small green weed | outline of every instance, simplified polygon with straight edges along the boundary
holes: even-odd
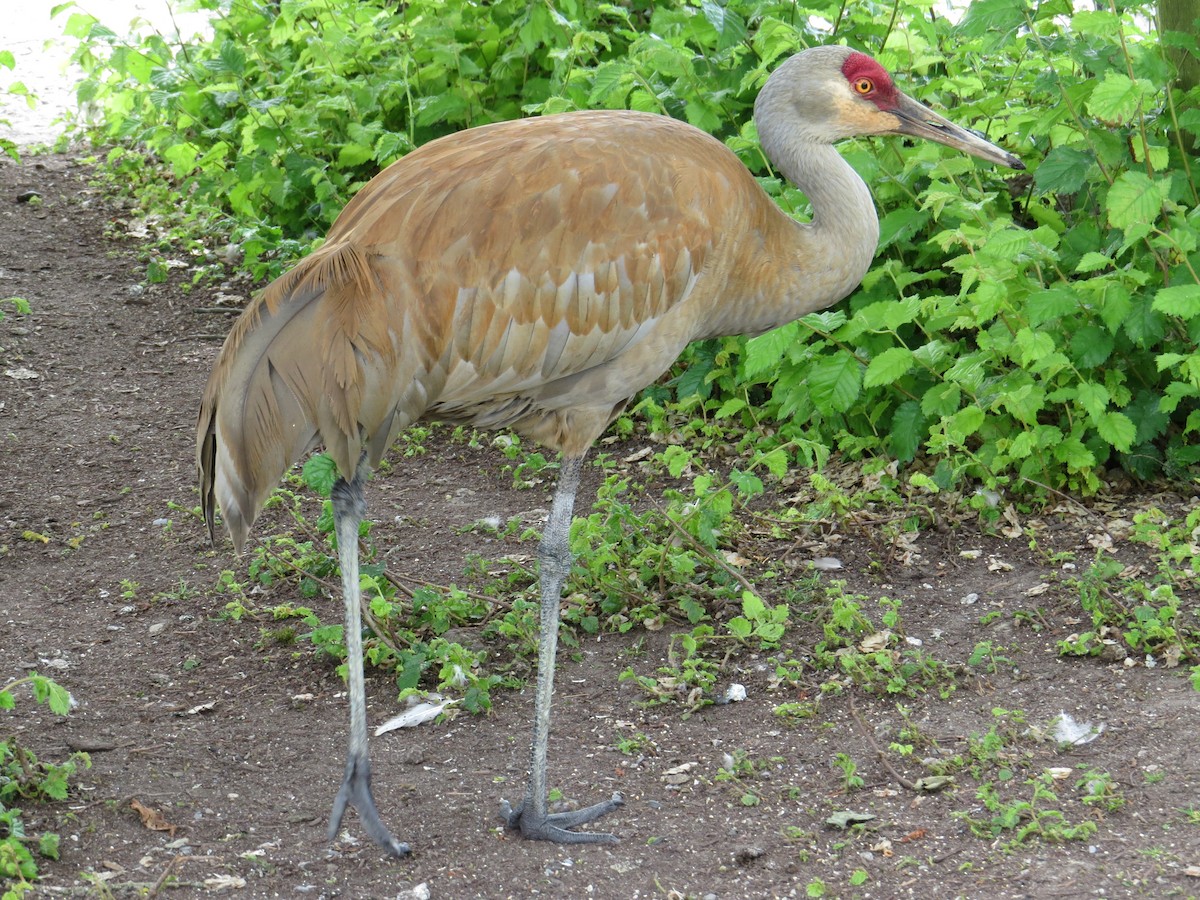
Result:
[[[13,803],[59,801],[66,799],[70,779],[80,766],[91,767],[87,753],[76,752],[61,764],[41,761],[12,737],[0,741],[0,882],[5,888],[4,899],[19,897],[31,889],[38,872],[36,854],[43,858],[58,859],[58,834],[50,832],[33,835],[27,832],[21,809]],[[71,704],[69,693],[51,679],[35,674],[10,682],[0,689],[0,712],[13,709],[16,703],[15,690],[27,684],[31,689],[36,702],[45,704],[57,715],[67,715]]]
[[[1200,635],[1191,612],[1184,615],[1175,582],[1173,563],[1151,580],[1127,576],[1120,562],[1101,552],[1077,582],[1081,606],[1091,619],[1091,629],[1073,634],[1059,642],[1060,653],[1074,655],[1099,655],[1109,646],[1116,644],[1134,653],[1154,658],[1168,667],[1177,666],[1184,657],[1199,658]]]
[[[882,611],[879,627],[862,610],[869,597],[844,594],[844,583],[834,582],[826,587],[826,604],[819,613],[824,637],[813,649],[813,661],[819,669],[833,669],[850,682],[868,691],[912,697],[933,689],[944,699],[957,688],[954,671],[919,646],[905,640],[901,615],[901,601],[883,596],[876,601]],[[840,690],[839,684],[827,682],[823,690]]]
[[[31,308],[29,302],[23,298],[14,296],[0,299],[0,322],[4,321],[6,315],[4,309],[5,306],[9,306],[17,314],[25,315],[29,313]]]
[[[1004,799],[993,783],[987,782],[981,785],[976,794],[988,815],[980,816],[958,810],[951,814],[963,820],[976,836],[993,839],[1011,835],[1003,847],[1010,852],[1033,839],[1054,843],[1084,839],[1097,831],[1097,824],[1091,820],[1072,824],[1060,809],[1055,808],[1060,802],[1055,786],[1054,776],[1048,772],[1025,780],[1024,785],[1030,789],[1027,797]]]
[[[857,765],[849,754],[839,753],[834,756],[833,764],[842,774],[842,788],[847,792],[860,790],[864,785],[864,780],[858,773]]]

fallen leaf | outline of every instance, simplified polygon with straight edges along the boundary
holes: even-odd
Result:
[[[874,845],[870,848],[872,852],[879,853],[886,858],[891,858],[894,854],[893,846],[891,841],[887,839],[883,839],[878,843]]]
[[[872,814],[847,810],[843,810],[834,813],[825,820],[825,824],[833,827],[845,829],[853,825],[865,823],[874,820],[876,817]]]
[[[173,839],[177,826],[170,823],[157,810],[147,807],[135,798],[131,800],[130,806],[138,813],[144,827],[151,830],[167,832]]]
[[[889,630],[884,630],[867,636],[860,642],[859,648],[862,652],[867,653],[877,652],[886,648],[891,640],[892,634]]]
[[[953,776],[935,775],[923,777],[917,780],[914,785],[918,790],[928,792],[935,792],[940,790],[955,783]]]
[[[246,880],[236,875],[219,875],[204,879],[204,883],[205,887],[217,891],[239,889],[246,887]]]

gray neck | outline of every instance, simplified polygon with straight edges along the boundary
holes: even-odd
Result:
[[[773,105],[765,89],[756,108],[755,118],[764,151],[775,167],[807,196],[813,208],[812,222],[798,226],[798,253],[791,268],[795,286],[789,291],[798,317],[836,303],[855,289],[871,264],[879,239],[879,223],[870,191],[855,171],[845,162],[832,144],[807,131],[795,111]]]

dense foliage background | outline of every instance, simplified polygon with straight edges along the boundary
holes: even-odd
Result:
[[[1177,62],[1197,53],[1196,28],[1159,34],[1152,4],[1111,2],[1106,8],[1076,11],[1068,1],[978,0],[956,22],[922,2],[792,3],[746,0],[467,2],[459,0],[193,0],[213,13],[213,34],[180,45],[157,35],[133,47],[69,3],[58,11],[89,75],[79,99],[102,109],[100,139],[119,145],[109,163],[152,198],[147,158],[169,165],[171,181],[158,187],[159,214],[173,210],[181,235],[203,247],[233,242],[256,277],[267,277],[316,243],[349,197],[375,172],[419,144],[458,129],[506,118],[597,107],[648,110],[684,119],[723,138],[788,211],[806,216],[806,200],[774,175],[758,147],[750,114],[755,94],[773,67],[800,47],[837,41],[866,50],[898,75],[902,88],[1023,157],[1029,173],[998,170],[932,145],[907,147],[897,140],[850,142],[842,151],[873,188],[883,224],[878,257],[859,291],[837,307],[752,340],[728,339],[691,347],[672,382],[647,392],[651,405],[675,397],[702,415],[745,426],[750,440],[781,445],[812,463],[834,452],[910,462],[919,484],[932,491],[973,484],[1093,492],[1118,465],[1139,478],[1182,477],[1200,460],[1200,195],[1196,137],[1200,132],[1200,88],[1176,83]]]

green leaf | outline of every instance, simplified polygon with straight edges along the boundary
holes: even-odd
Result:
[[[1027,3],[1022,0],[975,0],[967,6],[966,14],[958,25],[955,30],[969,37],[991,37],[993,42],[1001,41],[1008,35],[1026,24]]]
[[[1107,255],[1094,251],[1087,251],[1080,259],[1076,266],[1075,271],[1078,273],[1089,273],[1113,266],[1113,260]]]
[[[678,478],[693,460],[693,452],[676,444],[671,444],[663,452],[663,458],[672,477]]]
[[[907,462],[913,459],[927,434],[927,421],[921,409],[921,404],[916,401],[906,401],[898,407],[893,418],[890,436],[891,440],[890,444],[893,455],[902,462]]]
[[[911,369],[913,362],[913,356],[912,351],[905,347],[892,347],[875,356],[869,363],[863,379],[863,387],[872,387],[894,383]]]
[[[1077,294],[1068,286],[1057,286],[1050,289],[1036,292],[1029,297],[1026,306],[1029,325],[1034,328],[1078,311],[1082,302]]]
[[[219,58],[224,72],[235,75],[242,75],[245,70],[247,57],[237,43],[227,40],[222,43],[219,52]]]
[[[921,410],[927,416],[949,416],[959,409],[961,402],[961,390],[958,385],[951,383],[939,383],[929,388],[921,398]]]
[[[1076,193],[1082,188],[1094,160],[1092,154],[1067,146],[1060,146],[1051,150],[1037,168],[1035,175],[1035,184],[1040,191],[1049,192]]]
[[[1135,400],[1125,408],[1124,412],[1136,426],[1137,431],[1135,439],[1135,444],[1143,444],[1164,434],[1170,422],[1170,416],[1161,409],[1159,397],[1154,392],[1147,390],[1139,393]]]
[[[38,850],[40,855],[46,858],[55,860],[59,859],[59,847],[60,839],[58,834],[51,832],[45,832],[38,837]]]
[[[1178,286],[1162,288],[1157,291],[1151,309],[1165,314],[1188,319],[1200,316],[1200,284],[1187,284]]]
[[[921,309],[921,301],[919,297],[908,297],[890,302],[884,313],[884,323],[888,329],[895,331],[919,318]]]
[[[862,368],[857,358],[849,351],[839,350],[836,354],[822,359],[811,368],[808,375],[807,384],[811,398],[819,409],[843,412],[849,409],[860,394],[862,379]]]
[[[780,478],[787,474],[788,466],[787,454],[782,449],[777,447],[759,456],[756,461],[765,466],[770,473],[776,478]]]
[[[757,496],[763,493],[764,487],[762,480],[756,475],[735,469],[729,472],[729,481],[735,486],[742,497],[748,498]]]
[[[1085,471],[1094,467],[1096,463],[1095,455],[1081,442],[1074,438],[1067,438],[1054,447],[1053,454],[1056,459],[1066,464],[1071,471]]]
[[[1088,112],[1105,122],[1111,124],[1122,124],[1134,118],[1139,112],[1147,96],[1154,92],[1145,84],[1131,80],[1127,75],[1111,70],[1106,72],[1103,78],[1092,93],[1086,105]]]
[[[1081,407],[1087,412],[1093,421],[1098,421],[1107,408],[1110,400],[1110,395],[1107,389],[1099,384],[1087,382],[1078,386],[1076,396]]]
[[[1108,194],[1106,204],[1110,224],[1117,228],[1126,229],[1138,224],[1150,225],[1162,214],[1162,206],[1166,199],[1165,187],[1142,173],[1126,171],[1122,173],[1114,182]]]
[[[1100,436],[1115,449],[1121,452],[1127,452],[1133,444],[1137,431],[1136,427],[1127,415],[1117,412],[1108,412],[1101,416],[1097,424],[1097,430]]]
[[[1130,300],[1129,308],[1122,321],[1126,333],[1139,347],[1150,347],[1162,339],[1166,331],[1166,321],[1162,314],[1154,310],[1148,297],[1140,296]]]
[[[623,61],[610,61],[604,63],[596,69],[588,99],[588,106],[607,106],[609,99],[621,91],[617,99],[623,101],[628,92],[628,87],[632,85],[632,77],[629,65]],[[624,92],[620,89],[625,86]]]
[[[748,407],[746,401],[741,397],[731,397],[723,402],[714,415],[715,419],[724,419],[735,415]]]
[[[913,206],[907,206],[894,209],[882,216],[880,220],[880,237],[878,246],[881,251],[895,243],[907,242],[913,239],[928,222],[931,217],[930,212]]]
[[[329,497],[334,483],[339,476],[336,464],[330,455],[322,453],[312,457],[306,461],[302,469],[302,479],[309,488],[322,497]]]
[[[1016,346],[1019,351],[1019,361],[1022,365],[1027,366],[1039,361],[1043,360],[1055,351],[1056,347],[1053,335],[1046,331],[1035,331],[1029,328],[1023,328],[1016,335]]]
[[[70,14],[63,28],[63,34],[68,37],[77,38],[83,40],[93,37],[93,28],[99,25],[98,20],[93,16],[80,12]]]
[[[375,154],[373,147],[359,144],[346,144],[341,147],[338,154],[338,166],[344,168],[353,168],[373,159]]]
[[[984,411],[977,406],[967,406],[952,415],[943,419],[943,427],[948,437],[959,444],[981,428],[986,418]]]
[[[72,701],[69,692],[50,678],[34,674],[29,677],[36,701],[47,704],[56,715],[68,715]]]
[[[787,349],[801,339],[798,334],[802,324],[795,321],[747,340],[742,365],[742,371],[744,379],[753,380],[766,371],[774,371],[785,357]]]
[[[734,637],[742,640],[749,638],[753,630],[752,624],[744,617],[738,616],[731,619],[727,624],[727,626]]]
[[[1088,325],[1079,329],[1071,336],[1070,345],[1074,362],[1081,368],[1094,368],[1102,364],[1110,357],[1116,341],[1108,330],[1097,326]]]
[[[742,604],[743,614],[748,618],[754,621],[762,620],[766,615],[766,607],[762,599],[752,592],[748,590],[742,592]]]

